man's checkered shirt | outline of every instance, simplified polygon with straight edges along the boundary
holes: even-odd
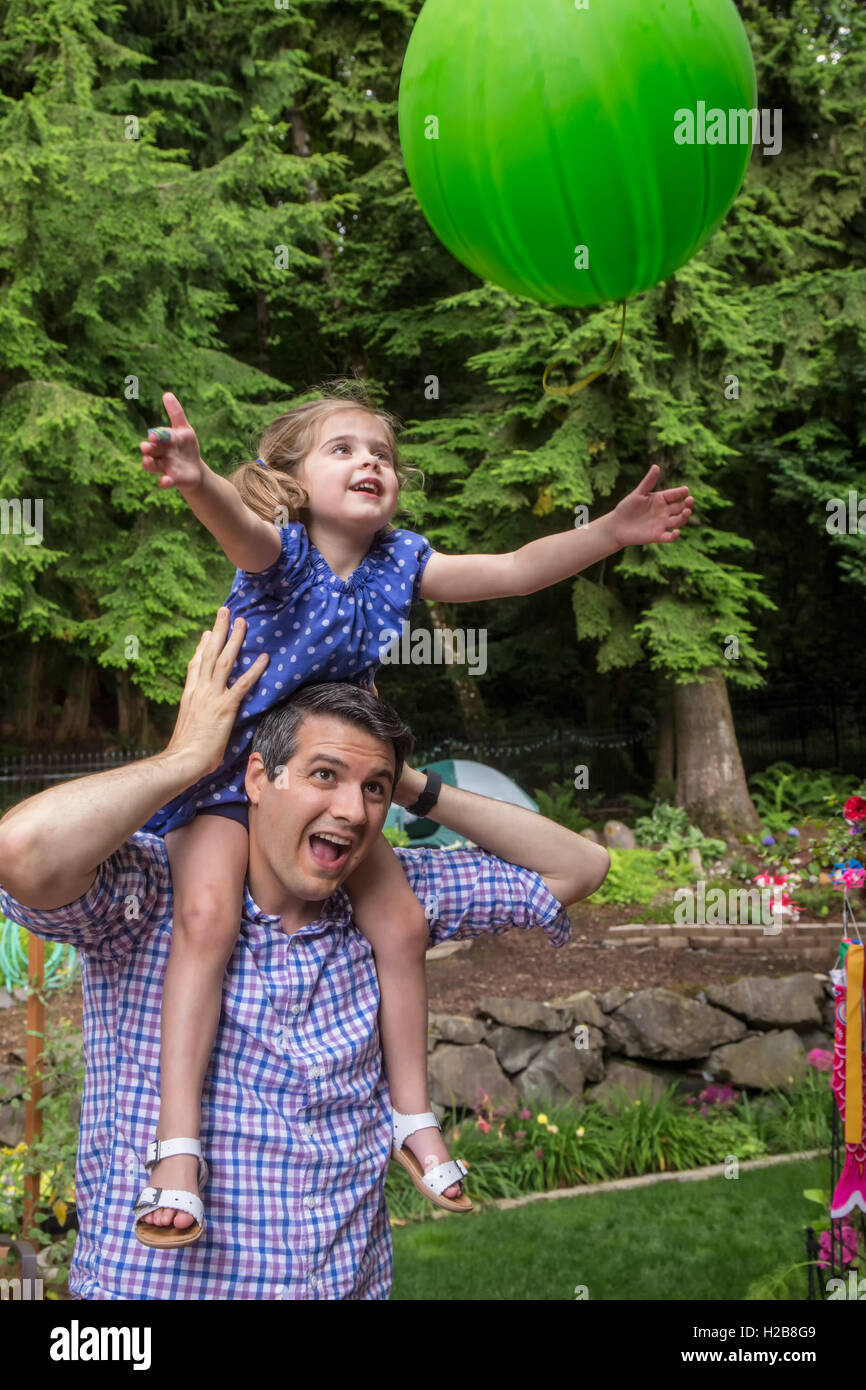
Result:
[[[388,1299],[392,1284],[392,1250],[384,1187],[391,1145],[390,1108],[377,1025],[379,989],[371,947],[352,921],[348,897],[339,889],[324,906],[321,918],[288,935],[277,918],[259,911],[246,884],[240,934],[224,978],[220,1024],[203,1091],[201,1140],[212,1173],[203,1191],[207,1229],[196,1245],[164,1252],[144,1247],[133,1234],[132,1203],[150,1179],[143,1166],[147,1142],[155,1138],[159,1109],[161,996],[172,930],[172,888],[164,840],[138,831],[102,864],[90,892],[72,904],[49,911],[26,908],[0,889],[0,912],[44,938],[72,944],[81,951],[86,1074],[76,1175],[76,1198],[80,1224],[69,1287],[79,1297],[96,1300],[241,1299]],[[429,922],[431,943],[541,925],[555,947],[569,940],[569,917],[537,873],[510,865],[483,850],[396,849]]]

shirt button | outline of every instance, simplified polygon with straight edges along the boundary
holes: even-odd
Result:
[[[311,1288],[315,1290],[318,1286],[318,1280],[317,1276],[313,1275],[310,1279],[309,1283]]]
[[[301,1006],[296,1004],[296,1005],[292,1006],[292,1013],[296,1016],[300,1014],[301,1010]]]
[[[313,1137],[313,1131],[311,1126],[305,1124],[302,1128],[302,1133],[305,1138],[309,1139]]]
[[[313,1196],[308,1196],[305,1200],[305,1204],[307,1208],[311,1210],[315,1208],[316,1204],[316,1200]]]

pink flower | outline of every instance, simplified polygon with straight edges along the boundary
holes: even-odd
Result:
[[[841,1228],[841,1243],[838,1237],[831,1243],[831,1231],[822,1232],[819,1238],[819,1256],[817,1262],[820,1267],[830,1267],[834,1254],[843,1267],[852,1264],[857,1257],[857,1238],[855,1228],[848,1222],[843,1220]]]
[[[526,1135],[527,1131],[523,1130],[515,1131],[514,1138],[516,1140],[522,1140]]]
[[[828,1072],[832,1070],[833,1062],[833,1056],[832,1052],[818,1048],[813,1048],[807,1056],[807,1063],[822,1072]]]
[[[845,804],[843,814],[846,820],[856,822],[866,818],[866,799],[859,796],[851,796]]]
[[[491,1124],[479,1118],[476,1122],[478,1127],[480,1128],[485,1135],[488,1133],[491,1127]]]
[[[518,1117],[523,1120],[527,1120],[532,1118],[532,1112],[528,1109],[524,1108],[519,1111]]]
[[[535,1155],[538,1160],[542,1160],[544,1156],[544,1152],[542,1148],[537,1148],[535,1151]]]

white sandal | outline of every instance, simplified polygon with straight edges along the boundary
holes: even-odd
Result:
[[[450,1211],[467,1212],[474,1210],[473,1204],[464,1192],[456,1200],[442,1195],[447,1187],[462,1182],[468,1170],[461,1160],[450,1160],[437,1166],[425,1173],[420,1162],[410,1150],[403,1151],[405,1140],[418,1130],[435,1127],[441,1131],[439,1120],[433,1112],[410,1115],[404,1115],[392,1108],[393,1137],[391,1158],[407,1171],[416,1189],[438,1206]]]
[[[147,1187],[140,1192],[133,1209],[136,1219],[134,1230],[139,1241],[147,1246],[157,1248],[179,1248],[195,1243],[203,1234],[205,1226],[203,1203],[198,1195],[186,1191]],[[208,1179],[209,1171],[207,1163],[202,1156],[200,1140],[192,1138],[180,1138],[168,1140],[155,1140],[148,1144],[145,1166],[147,1173],[162,1159],[180,1154],[189,1154],[199,1159],[198,1187],[200,1192]],[[194,1217],[194,1224],[187,1229],[179,1229],[173,1225],[162,1227],[143,1222],[142,1218],[162,1207],[170,1207],[187,1212]]]

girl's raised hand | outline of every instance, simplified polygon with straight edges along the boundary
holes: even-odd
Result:
[[[200,483],[204,466],[200,456],[198,440],[177,398],[171,393],[167,392],[161,397],[171,424],[170,430],[162,427],[149,430],[147,440],[140,443],[143,467],[159,479],[160,488],[177,487],[181,490],[194,488]]]
[[[619,503],[612,514],[615,538],[621,546],[657,542],[668,543],[677,539],[680,533],[679,528],[686,525],[690,517],[694,501],[686,485],[656,493],[652,491],[660,472],[659,466],[654,463],[634,490]]]

